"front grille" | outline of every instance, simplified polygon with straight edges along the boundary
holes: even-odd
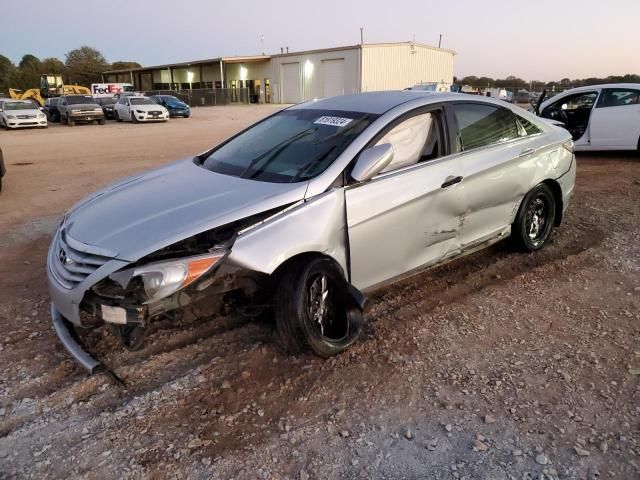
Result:
[[[36,118],[36,115],[28,114],[25,114],[21,115],[17,115],[17,118],[20,119],[29,119]]]
[[[149,111],[148,114],[151,115],[160,115],[163,113],[160,111]]]
[[[84,244],[68,236],[63,228],[58,234],[54,242],[50,268],[53,274],[62,286],[68,289],[72,289],[99,268],[111,259],[104,250],[93,246]]]

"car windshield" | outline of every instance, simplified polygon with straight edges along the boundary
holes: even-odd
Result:
[[[5,105],[5,110],[32,110],[37,108],[33,103],[29,102],[6,102]]]
[[[70,96],[66,98],[68,105],[87,104],[94,104],[96,103],[92,96]]]
[[[153,101],[148,98],[131,98],[130,100],[130,104],[133,105],[156,105]]]
[[[279,183],[306,181],[322,173],[378,115],[356,112],[303,109],[292,109],[280,112],[255,125],[212,152],[203,162],[204,168],[217,173],[261,181]]]

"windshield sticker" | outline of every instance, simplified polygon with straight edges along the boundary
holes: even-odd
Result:
[[[328,116],[322,116],[314,122],[314,124],[334,126],[337,127],[344,127],[354,120],[353,119],[347,118]]]

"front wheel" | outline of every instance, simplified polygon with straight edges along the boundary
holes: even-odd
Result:
[[[134,112],[132,110],[130,113],[130,121],[133,123],[138,123],[138,119]]]
[[[539,184],[526,195],[520,207],[514,223],[512,226],[512,235],[518,247],[525,251],[532,252],[541,249],[549,240],[555,220],[556,204],[553,193],[547,185],[543,184]]]
[[[306,263],[292,266],[282,275],[276,298],[275,307],[277,332],[285,349],[292,353],[309,350],[322,357],[328,357],[344,351],[358,339],[362,331],[363,315],[361,310],[350,297],[347,288],[347,283],[340,270],[333,261],[325,258],[315,258]]]

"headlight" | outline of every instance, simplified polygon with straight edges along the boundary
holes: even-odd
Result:
[[[94,108],[94,112],[102,112],[102,108]]]
[[[573,140],[566,141],[568,142],[563,143],[563,147],[571,153],[575,153],[575,148]]]
[[[144,114],[145,112],[140,110],[136,110],[137,113],[140,114]]]
[[[17,117],[14,115],[7,115],[7,118],[14,119]]]
[[[71,112],[73,114],[79,114],[80,112],[80,110],[78,109],[72,109]]]
[[[131,277],[141,276],[147,296],[147,303],[152,303],[168,296],[189,285],[208,272],[225,257],[227,251],[219,251],[215,253],[156,263],[135,268],[132,273]]]
[[[40,113],[36,116],[39,118],[44,118],[45,116],[44,114]]]

